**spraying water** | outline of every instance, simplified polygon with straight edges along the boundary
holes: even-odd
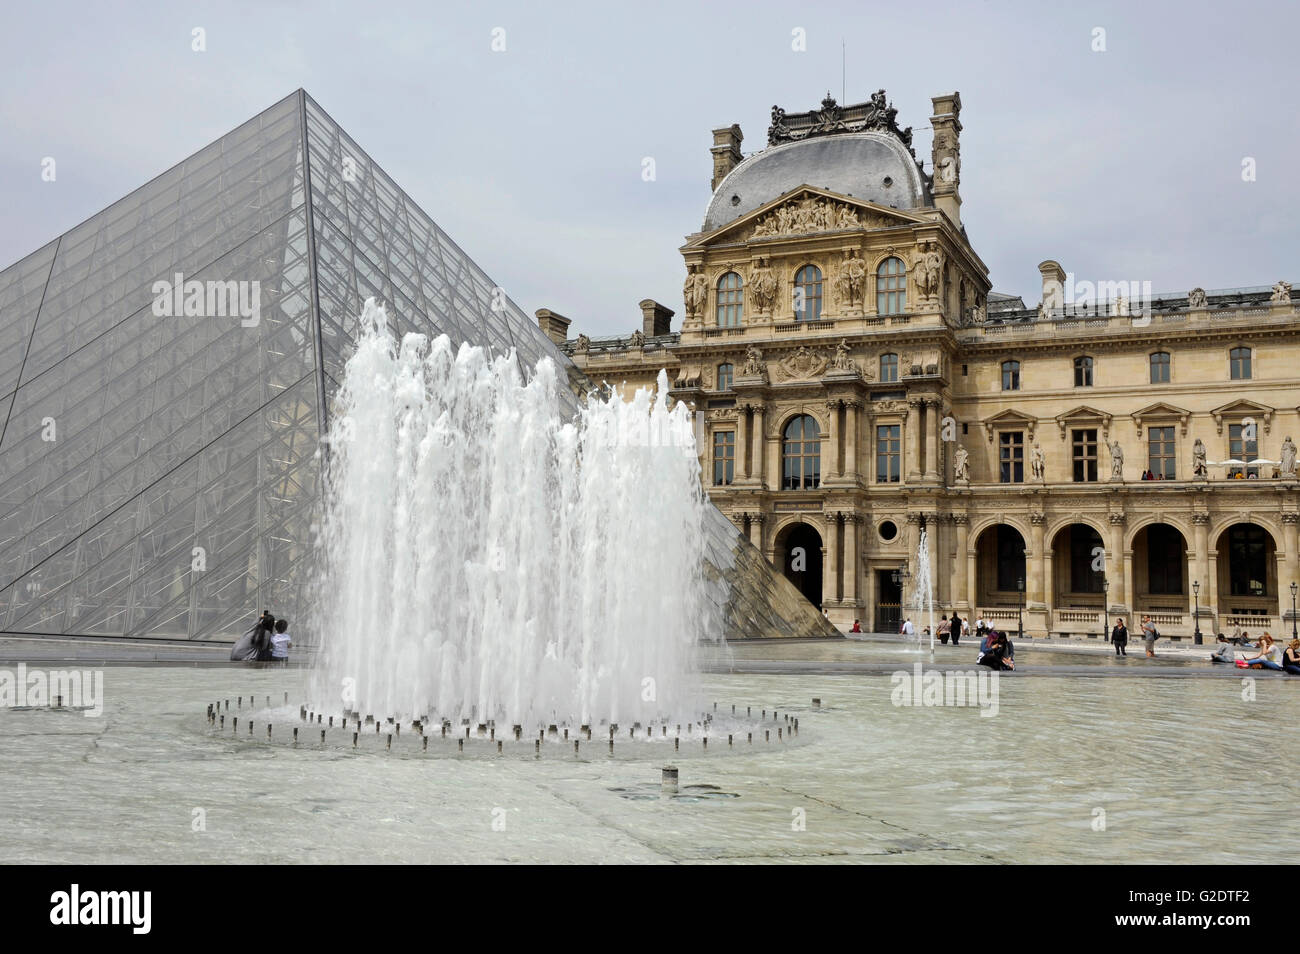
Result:
[[[667,407],[667,376],[660,372],[657,395],[641,390],[629,401],[592,395],[574,420],[562,415],[557,368],[543,358],[527,381],[513,355],[492,357],[481,349],[411,334],[395,342],[382,309],[367,301],[356,352],[346,365],[329,432],[330,451],[319,540],[318,619],[322,648],[315,698],[376,716],[501,722],[529,727],[538,723],[652,720],[699,711],[691,674],[695,644],[721,634],[718,603],[706,598],[702,576],[705,507],[691,423],[685,406]]]
[[[932,577],[927,528],[921,527],[918,548],[918,570],[914,598],[918,612],[925,610],[927,614],[930,648],[933,652],[935,645],[935,627]],[[920,649],[921,637],[918,632],[917,641]]]

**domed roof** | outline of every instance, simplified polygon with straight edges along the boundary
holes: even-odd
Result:
[[[908,209],[932,205],[927,183],[909,149],[890,132],[873,130],[816,137],[772,146],[743,160],[719,184],[710,203],[703,226],[706,233],[730,223],[799,186],[806,184],[888,207]]]

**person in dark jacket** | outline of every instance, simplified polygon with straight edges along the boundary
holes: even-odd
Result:
[[[1122,618],[1116,617],[1115,624],[1111,632],[1111,641],[1114,647],[1117,656],[1126,656],[1126,646],[1128,639],[1128,631]]]

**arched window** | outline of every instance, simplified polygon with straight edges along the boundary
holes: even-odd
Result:
[[[1002,390],[1007,391],[1020,390],[1020,362],[1016,360],[1008,360],[1001,363],[1002,383]]]
[[[1170,383],[1170,353],[1161,351],[1150,354],[1150,383]]]
[[[823,280],[821,271],[814,265],[805,265],[796,272],[793,296],[793,303],[796,321],[817,321],[821,319],[823,294]]]
[[[1247,347],[1237,347],[1230,350],[1230,376],[1232,380],[1252,379],[1252,358],[1251,349]]]
[[[727,391],[732,389],[733,383],[734,366],[730,363],[724,363],[717,366],[717,389],[721,391]]]
[[[1074,370],[1074,387],[1093,387],[1093,375],[1094,365],[1093,358],[1089,356],[1075,357],[1073,364]]]
[[[721,276],[717,284],[717,326],[722,327],[740,327],[743,317],[743,289],[741,277],[735,272],[729,272]]]
[[[880,382],[884,383],[897,382],[899,373],[898,360],[898,355],[894,353],[888,353],[880,355]]]
[[[820,483],[820,441],[818,424],[812,416],[803,415],[793,418],[786,426],[783,433],[783,487],[788,490],[809,489],[818,487]]]
[[[880,263],[877,270],[877,313],[883,315],[902,314],[906,309],[906,273],[904,263],[898,257],[889,257]]]

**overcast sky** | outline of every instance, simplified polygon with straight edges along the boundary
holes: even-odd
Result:
[[[0,268],[20,258],[301,86],[315,98],[469,254],[529,312],[547,306],[575,320],[570,333],[625,334],[641,324],[637,301],[655,297],[681,313],[682,239],[699,228],[709,199],[711,128],[737,122],[744,129],[746,155],[763,147],[772,104],[800,112],[841,91],[841,42],[845,44],[848,102],[859,102],[883,86],[929,168],[931,96],[956,89],[962,94],[962,214],[973,244],[989,267],[995,289],[1039,300],[1038,262],[1053,257],[1082,279],[1151,280],[1156,292],[1300,282],[1300,125],[1298,121],[1300,5],[1292,3],[1008,3],[914,4],[857,2],[513,3],[43,3],[6,9],[0,51]],[[41,160],[56,158],[57,180],[41,181]],[[205,30],[206,52],[192,51],[193,29]],[[806,30],[807,51],[792,50],[794,29]],[[655,181],[642,180],[643,158],[655,159]],[[1242,181],[1245,158],[1254,159],[1256,181]],[[492,50],[494,28],[504,29],[505,51]]]

